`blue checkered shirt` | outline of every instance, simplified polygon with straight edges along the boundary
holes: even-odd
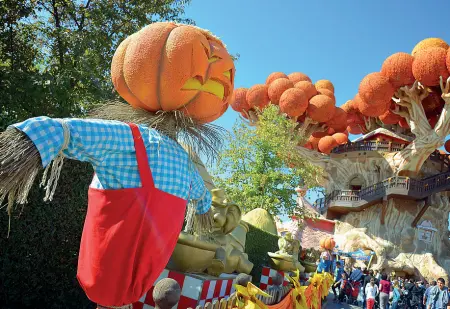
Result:
[[[96,171],[90,187],[104,189],[136,188],[141,186],[136,157],[134,142],[130,127],[126,124],[118,121],[70,118],[64,120],[70,130],[70,139],[67,147],[62,153],[68,158],[91,163]],[[139,129],[143,137],[155,185],[158,189],[186,200],[197,200],[197,214],[204,214],[209,210],[211,203],[211,196],[195,166],[189,158],[187,152],[176,142],[164,135],[153,129],[140,125]],[[14,125],[31,139],[39,151],[44,168],[56,157],[63,145],[64,139],[64,133],[62,124],[56,120],[46,117],[36,117]]]

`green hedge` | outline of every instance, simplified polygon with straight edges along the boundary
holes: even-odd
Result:
[[[249,231],[246,237],[246,246],[245,251],[248,255],[249,259],[254,265],[251,274],[253,283],[259,283],[263,266],[269,266],[269,258],[267,252],[274,252],[278,251],[278,241],[279,237],[275,235],[266,232],[257,228],[250,224],[249,225]]]
[[[77,260],[81,235],[87,206],[87,191],[93,175],[93,170],[88,164],[66,160],[53,203],[43,203],[43,190],[35,186],[30,194],[29,203],[24,207],[22,212],[16,211],[11,221],[11,234],[7,240],[8,216],[4,209],[0,214],[0,308],[40,309],[65,308],[95,308],[95,305],[88,300],[76,279]]]

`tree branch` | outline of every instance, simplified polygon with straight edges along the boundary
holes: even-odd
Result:
[[[64,6],[66,9],[66,11],[68,14],[72,19],[75,23],[78,29],[80,29],[80,25],[78,22],[76,14],[76,9],[75,5],[72,0],[62,0],[62,2]],[[71,5],[73,10],[73,12],[72,13],[68,5]],[[75,13],[75,14],[73,13],[74,11]]]
[[[52,0],[53,14],[55,21],[56,32],[56,36],[58,52],[60,67],[61,70],[64,65],[64,49],[60,31],[61,29],[61,25],[60,18],[57,5],[56,0]]]
[[[445,103],[445,104],[441,113],[438,121],[436,124],[435,129],[434,129],[437,135],[444,139],[445,139],[446,136],[450,134],[450,76],[445,83],[445,86],[444,83],[442,76],[440,79],[440,85],[442,93],[442,98],[444,99]]]
[[[411,88],[407,86],[400,88],[395,95],[397,96],[392,99],[398,105],[404,107],[408,110],[409,116],[408,118],[402,115],[408,122],[412,133],[418,137],[423,136],[428,134],[432,129],[429,123],[422,105],[422,101],[429,95],[428,89],[423,86],[417,81],[416,81]],[[398,111],[394,113],[396,113],[400,115]]]

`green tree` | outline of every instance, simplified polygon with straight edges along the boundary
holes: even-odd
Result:
[[[110,63],[116,47],[127,36],[135,32],[144,26],[156,21],[169,20],[193,24],[192,20],[183,17],[184,9],[190,0],[123,1],[119,0],[27,0],[23,1],[6,0],[0,2],[0,96],[1,100],[0,111],[0,129],[11,123],[33,116],[46,115],[57,117],[82,115],[87,108],[104,100],[114,97],[110,80]]]
[[[294,213],[301,215],[303,209],[296,209],[295,188],[300,185],[310,188],[317,187],[316,175],[321,171],[310,164],[297,154],[295,149],[304,137],[294,134],[296,124],[279,113],[278,107],[271,105],[261,113],[257,127],[250,127],[240,119],[233,127],[233,134],[228,137],[227,147],[222,153],[216,169],[214,180],[217,186],[225,189],[230,199],[242,207],[243,211],[247,212],[255,208],[264,208],[273,215],[286,214],[290,215]]]

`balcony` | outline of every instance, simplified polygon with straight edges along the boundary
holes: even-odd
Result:
[[[358,191],[348,190],[336,190],[324,198],[317,199],[313,206],[317,211],[323,214],[329,209],[335,211],[342,212],[359,211],[372,204],[380,201],[385,197],[395,197],[414,200],[418,200],[423,199],[437,192],[446,191],[450,189],[450,172],[445,172],[421,180],[417,180],[406,177],[395,176],[370,186],[365,187]]]

